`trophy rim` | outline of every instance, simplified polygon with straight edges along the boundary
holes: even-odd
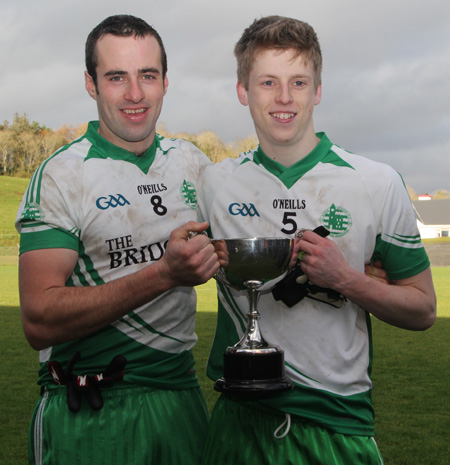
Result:
[[[294,239],[292,238],[275,237],[269,236],[270,237],[260,236],[254,236],[252,237],[243,237],[221,238],[213,238],[212,237],[211,242],[224,241],[248,241],[261,240],[282,241],[291,241]]]

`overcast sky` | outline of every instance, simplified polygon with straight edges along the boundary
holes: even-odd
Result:
[[[310,2],[295,0],[131,0],[67,0],[0,0],[1,11],[0,20],[0,121],[12,121],[15,113],[26,113],[31,120],[55,129],[65,124],[77,125],[97,118],[96,103],[89,98],[84,88],[84,45],[88,32],[107,16],[124,13],[140,16],[156,28],[162,37],[167,51],[169,87],[160,119],[170,132],[186,131],[192,134],[211,129],[226,142],[254,135],[254,130],[247,108],[240,105],[235,92],[235,63],[233,47],[244,29],[256,18],[273,14],[296,17],[311,24],[319,35],[324,61],[322,101],[315,111],[315,129],[326,132],[333,142],[351,151],[391,165],[403,175],[405,182],[419,194],[441,189],[450,189],[450,6],[446,0],[315,0]]]

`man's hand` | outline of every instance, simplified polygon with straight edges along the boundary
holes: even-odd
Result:
[[[221,239],[223,240],[215,240],[214,243],[215,251],[218,257],[219,262],[220,266],[224,267],[228,266],[229,262],[229,254],[225,240]]]
[[[172,231],[165,253],[158,264],[162,275],[166,279],[170,280],[174,286],[193,286],[204,283],[214,276],[219,267],[219,261],[215,249],[210,240],[205,234],[198,234],[193,236],[189,233],[194,232],[201,233],[207,229],[209,223],[198,223],[192,221]]]
[[[302,270],[307,276],[309,281],[316,285],[321,287],[335,289],[340,287],[341,283],[348,279],[348,271],[350,267],[335,242],[327,238],[321,237],[312,231],[308,230],[303,233],[302,237],[297,244],[297,248],[301,254],[301,261],[300,265]]]
[[[383,267],[381,261],[376,261],[378,262],[375,262],[370,265],[369,264],[365,265],[365,272],[366,276],[383,283],[386,284],[392,284],[392,283],[389,279],[387,274]]]

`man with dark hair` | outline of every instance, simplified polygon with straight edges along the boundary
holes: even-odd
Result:
[[[201,233],[209,224],[197,222],[196,184],[199,174],[211,161],[195,147],[184,140],[164,138],[156,133],[156,125],[168,85],[166,56],[162,42],[156,31],[142,20],[131,16],[114,16],[107,19],[93,30],[86,45],[86,89],[97,104],[99,121],[90,122],[86,134],[58,151],[37,169],[19,208],[16,226],[21,235],[19,270],[20,301],[24,332],[31,346],[40,351],[39,381],[41,396],[36,406],[30,430],[29,464],[177,464],[198,465],[206,433],[208,418],[206,404],[196,375],[192,349],[196,341],[195,326],[196,295],[192,286],[206,282],[218,270],[218,258],[208,238]]]
[[[98,57],[96,53],[96,46],[98,41],[107,34],[110,34],[119,37],[127,37],[132,36],[136,38],[144,38],[148,36],[155,38],[159,45],[161,54],[162,79],[165,79],[167,72],[167,57],[162,39],[155,29],[142,19],[129,15],[115,15],[107,18],[91,31],[87,39],[85,49],[85,63],[87,72],[92,78],[95,84],[97,83],[97,73]]]
[[[286,372],[294,384],[293,390],[259,398],[229,392],[222,394],[213,410],[202,465],[282,465],[381,465],[382,459],[374,440],[374,417],[371,399],[371,376],[372,356],[370,314],[392,325],[407,329],[422,330],[432,325],[436,315],[436,301],[428,258],[421,243],[414,212],[400,176],[391,168],[348,152],[333,144],[324,133],[314,133],[313,106],[320,104],[322,59],[318,39],[312,27],[295,19],[272,16],[257,20],[245,30],[235,49],[238,66],[237,92],[240,103],[249,107],[259,141],[259,148],[206,168],[200,179],[199,196],[201,213],[209,223],[214,238],[291,237],[304,230],[297,244],[300,258],[297,267],[269,293],[261,293],[258,305],[262,336],[272,346],[280,346],[284,351]],[[208,375],[215,381],[223,376],[224,351],[238,342],[245,332],[248,309],[247,292],[230,289],[218,283],[219,307],[218,325],[208,364]],[[364,274],[365,266],[382,263],[391,282],[375,279],[378,268],[372,267]],[[324,227],[330,235],[324,238],[312,231]]]

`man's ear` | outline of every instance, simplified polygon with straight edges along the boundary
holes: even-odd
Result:
[[[97,93],[96,86],[92,78],[88,73],[89,72],[85,71],[85,87],[90,96],[95,100],[96,100]]]
[[[238,98],[240,103],[245,106],[248,106],[248,100],[247,91],[243,83],[242,83],[238,81],[236,87]]]
[[[322,83],[320,83],[316,91],[315,100],[315,101],[314,105],[318,105],[321,101],[322,95]]]
[[[164,91],[164,95],[165,97],[168,87],[169,83],[167,75],[164,78],[163,83]]]

